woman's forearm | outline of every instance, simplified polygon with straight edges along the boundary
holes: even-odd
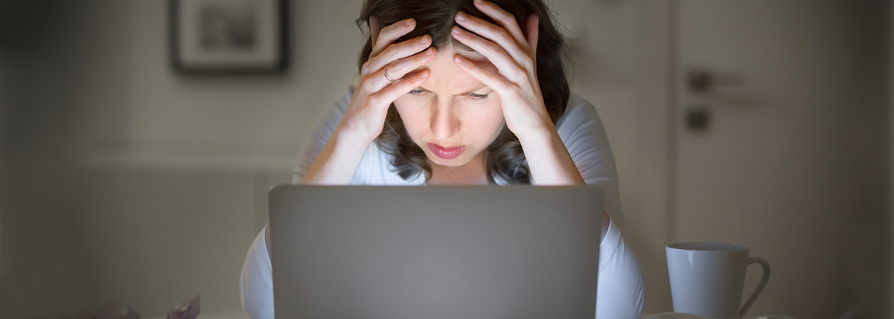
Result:
[[[539,134],[521,135],[519,139],[525,154],[531,174],[532,185],[579,185],[585,183],[566,147],[554,127],[547,127]],[[608,215],[603,210],[602,219],[601,239],[606,236],[610,222]]]
[[[303,179],[302,184],[331,185],[345,185],[350,184],[361,161],[372,140],[353,133],[340,125],[324,147]]]
[[[585,183],[574,162],[554,127],[550,126],[527,134],[517,134],[525,155],[530,171],[532,185],[576,185]]]
[[[351,133],[340,125],[324,147],[303,179],[301,184],[330,185],[346,185],[350,184],[362,158],[372,140],[365,139]],[[270,229],[268,226],[265,233],[265,242],[268,252],[270,248]]]

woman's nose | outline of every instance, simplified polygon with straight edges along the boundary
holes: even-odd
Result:
[[[439,105],[434,108],[430,124],[432,133],[436,139],[440,142],[446,141],[460,130],[461,124],[458,117],[455,115],[452,107],[448,105]]]

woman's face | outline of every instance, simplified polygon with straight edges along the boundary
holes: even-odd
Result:
[[[439,50],[438,56],[426,66],[431,74],[419,87],[396,100],[394,104],[412,140],[423,149],[430,161],[437,165],[450,166],[462,166],[477,158],[498,135],[504,126],[504,120],[500,100],[496,93],[491,89],[458,67],[452,58],[457,52],[482,67],[498,72],[497,68],[478,52],[456,51],[452,45]]]

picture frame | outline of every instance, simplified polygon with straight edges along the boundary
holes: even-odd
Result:
[[[287,0],[169,0],[170,56],[173,67],[177,72],[185,74],[258,74],[283,72],[288,64],[288,29]]]

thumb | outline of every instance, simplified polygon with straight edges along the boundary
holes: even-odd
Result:
[[[536,58],[536,53],[539,36],[539,17],[535,14],[531,14],[528,18],[526,28],[527,34],[527,38],[529,45],[533,52]]]

